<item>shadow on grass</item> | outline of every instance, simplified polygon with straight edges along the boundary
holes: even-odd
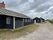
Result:
[[[1,39],[5,39],[8,38],[6,39],[12,38],[16,38],[27,35],[27,34],[31,33],[37,29],[38,27],[38,25],[32,24],[30,25],[29,25],[19,30],[16,29],[15,31],[4,30],[0,30],[0,37]]]

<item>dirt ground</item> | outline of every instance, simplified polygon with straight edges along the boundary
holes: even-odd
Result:
[[[45,23],[41,23],[37,24],[39,23],[36,24],[39,25],[39,27],[33,32],[27,35],[17,38],[13,39],[8,39],[11,40],[53,40],[53,25],[51,23],[47,22]],[[5,38],[5,40],[6,40],[6,39]]]

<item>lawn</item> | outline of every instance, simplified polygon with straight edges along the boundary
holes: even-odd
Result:
[[[27,35],[28,34],[32,32],[38,28],[38,25],[34,24],[32,24],[30,25],[24,26],[23,28],[19,28],[14,31],[6,30],[0,30],[0,39],[7,39],[12,38],[16,38]],[[19,29],[19,30],[18,31],[18,29]]]

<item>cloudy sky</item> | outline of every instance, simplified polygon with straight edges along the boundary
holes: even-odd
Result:
[[[32,18],[37,17],[42,17],[46,19],[53,19],[53,0],[0,0],[0,2],[4,1],[6,5],[6,9],[12,10],[18,12],[22,13]]]

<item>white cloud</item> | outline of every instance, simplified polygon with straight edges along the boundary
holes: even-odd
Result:
[[[34,2],[34,0],[29,0],[29,2]]]
[[[2,0],[0,0],[0,3],[4,1]]]
[[[46,19],[52,19],[53,17],[52,18],[53,14],[53,0],[4,0],[6,5],[6,9],[8,9],[18,12],[24,13],[26,15],[30,16],[32,18],[36,17],[36,16],[45,18]],[[3,1],[1,0],[0,0],[1,3]]]

